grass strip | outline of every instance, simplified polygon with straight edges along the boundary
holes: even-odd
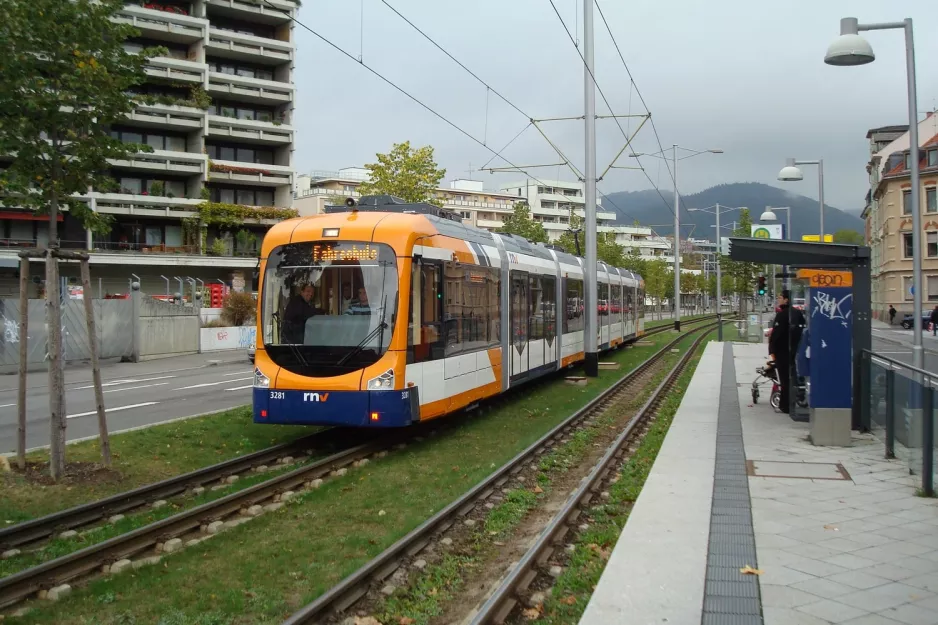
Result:
[[[603,370],[584,387],[567,385],[561,380],[532,385],[495,406],[483,405],[472,418],[464,419],[445,434],[429,438],[362,467],[350,469],[346,477],[327,481],[320,489],[305,493],[284,507],[165,559],[160,565],[93,581],[86,592],[76,592],[56,604],[41,604],[21,622],[75,624],[155,623],[171,608],[194,624],[209,616],[221,625],[279,623],[291,613],[314,599],[445,506],[619,379],[623,370]],[[619,362],[624,371],[638,365],[673,337],[669,333],[649,338],[650,345],[620,350],[604,356],[603,360]],[[159,589],[160,601],[152,600],[155,589]],[[113,597],[113,601],[100,603],[102,596]]]
[[[567,566],[557,580],[544,604],[542,616],[532,622],[536,625],[575,625],[580,619],[604,570],[606,563],[650,472],[707,342],[716,338],[714,331],[708,334],[661,406],[655,421],[649,429],[640,445],[619,473],[619,478],[609,489],[610,497],[607,502],[592,507],[589,511],[589,529],[580,534]]]
[[[109,470],[97,464],[101,458],[99,440],[85,441],[67,446],[67,459],[71,468],[82,467],[81,475],[68,477],[57,483],[44,480],[38,483],[15,471],[0,475],[0,523],[10,525],[102,498],[251,453],[310,434],[318,428],[306,427],[259,425],[253,423],[251,406],[243,406],[224,412],[111,436],[112,466]],[[48,465],[48,453],[44,450],[27,455],[27,463]]]

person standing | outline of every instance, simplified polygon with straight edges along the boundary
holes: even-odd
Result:
[[[931,314],[930,319],[934,336],[938,335],[938,305],[936,305]]]
[[[896,309],[890,303],[888,312],[890,325],[894,325],[894,319],[897,313]]]
[[[779,309],[775,317],[769,343],[770,360],[773,361],[777,370],[780,388],[779,410],[786,414],[790,412],[789,396],[792,379],[796,379],[798,375],[792,375],[791,369],[792,357],[792,350],[797,351],[805,323],[804,315],[799,309],[790,307],[791,291],[786,289],[777,296],[777,301]]]

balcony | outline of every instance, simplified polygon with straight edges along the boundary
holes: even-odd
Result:
[[[514,207],[513,203],[497,203],[489,202],[458,200],[454,200],[442,198],[445,207],[455,210],[471,209],[476,210],[483,210],[506,213],[508,214],[513,213]]]
[[[216,72],[209,72],[208,93],[214,97],[220,97],[249,103],[266,104],[276,103],[278,104],[289,103],[293,101],[294,86],[289,83],[254,78]]]
[[[196,206],[205,200],[194,198],[172,198],[160,196],[149,196],[119,193],[93,193],[77,199],[94,198],[96,212],[114,215],[132,215],[146,217],[167,217],[177,219],[189,218],[197,216]]]
[[[209,40],[205,49],[214,56],[270,65],[279,65],[293,61],[295,48],[293,43],[224,30],[212,27],[209,31]]]
[[[155,150],[151,153],[139,153],[129,159],[111,160],[112,166],[155,172],[187,173],[193,175],[202,175],[207,171],[206,163],[207,157],[200,153],[193,153],[162,150]]]
[[[271,186],[292,185],[293,170],[289,167],[274,165],[251,164],[232,161],[222,161],[212,161],[210,178],[212,182],[224,182],[257,186]]]
[[[271,122],[266,122],[251,120],[245,120],[215,115],[209,115],[207,136],[213,138],[221,138],[232,139],[251,143],[269,145],[289,145],[293,143],[294,128],[284,124],[278,126]]]
[[[185,82],[191,84],[204,84],[207,66],[204,64],[186,60],[164,57],[155,57],[148,60],[144,70],[149,77]]]
[[[181,43],[190,43],[204,39],[208,25],[208,20],[155,9],[145,8],[141,6],[126,5],[113,20],[122,23],[129,24],[140,30],[142,36],[163,41],[169,41]]]
[[[132,112],[125,117],[135,125],[143,127],[180,130],[179,129],[197,130],[202,128],[205,122],[205,111],[200,109],[176,105],[150,104],[141,104]]]
[[[290,21],[298,9],[298,3],[290,0],[205,0],[209,16],[220,15],[237,19],[247,20],[267,24],[281,24]]]
[[[504,227],[504,222],[499,220],[477,219],[476,226],[480,228],[500,228]]]

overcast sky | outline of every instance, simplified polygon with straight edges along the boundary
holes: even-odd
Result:
[[[679,189],[686,195],[720,183],[758,181],[817,198],[816,167],[806,167],[803,183],[781,183],[775,179],[786,158],[825,159],[825,201],[839,208],[860,208],[866,191],[867,129],[908,122],[903,31],[864,32],[878,57],[872,65],[837,69],[822,62],[827,46],[839,34],[839,18],[853,15],[863,22],[898,21],[910,16],[915,22],[919,113],[938,107],[938,1],[910,0],[901,3],[869,0],[789,0],[785,2],[658,0],[650,2],[599,1],[668,152],[673,143],[695,149],[723,148],[723,155],[701,155],[679,163]],[[447,182],[483,165],[494,155],[301,27],[296,27],[296,167],[299,173],[362,165],[400,141],[433,146]],[[387,0],[392,5],[520,109],[535,119],[583,114],[583,64],[548,0]],[[526,118],[497,98],[378,0],[304,0],[298,20],[357,57],[497,152],[528,123]],[[645,112],[597,12],[595,16],[596,80],[618,114]],[[550,164],[560,160],[532,126],[503,153],[516,165]],[[543,128],[580,169],[583,165],[583,121],[549,122]],[[625,141],[613,120],[597,121],[597,158],[600,174]],[[604,193],[651,188],[641,171],[611,171],[599,185]],[[583,0],[553,0],[568,27],[582,42]],[[642,165],[656,185],[670,190],[669,176],[659,159],[643,158]],[[660,149],[648,123],[634,140],[635,150],[650,153]],[[491,189],[524,175],[472,173]],[[532,169],[540,178],[574,179],[566,167]],[[601,97],[597,96],[597,114],[609,114]],[[635,165],[634,159],[622,158],[620,165]],[[491,165],[507,166],[497,158]]]

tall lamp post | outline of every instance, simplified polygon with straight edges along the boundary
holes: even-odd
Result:
[[[720,242],[721,238],[720,234],[720,216],[721,212],[728,212],[734,210],[738,210],[747,207],[721,207],[718,203],[713,207],[708,207],[703,209],[693,208],[687,209],[691,212],[704,212],[714,214],[716,218],[716,223],[715,227],[717,247],[716,262],[717,292],[716,296],[717,300],[717,310],[718,324],[717,328],[718,334],[718,341],[723,341],[722,312],[722,293],[720,255]],[[708,208],[715,208],[711,212]]]
[[[790,222],[791,213],[789,207],[783,207],[775,208],[767,207],[760,217],[760,221],[771,222],[778,221],[774,211],[778,211],[782,210],[787,211],[787,224],[786,235],[782,238],[791,240],[791,220]],[[783,279],[783,288],[790,289],[791,287],[790,279],[787,275],[788,274],[787,265],[783,265],[783,272],[786,276]],[[823,241],[823,233],[820,240]],[[773,290],[775,284],[773,280]]]
[[[909,17],[900,22],[860,24],[857,18],[841,18],[840,35],[829,47],[825,56],[825,63],[835,66],[852,66],[868,64],[876,59],[869,43],[859,35],[859,31],[902,29],[905,35],[911,168],[911,197],[913,228],[912,234],[913,254],[913,299],[915,307],[913,341],[913,366],[923,369],[922,322],[922,278],[920,180],[918,124],[913,29],[913,21]]]
[[[819,241],[823,243],[825,231],[824,224],[824,190],[823,159],[813,160],[797,160],[789,157],[786,162],[786,166],[781,169],[778,175],[778,180],[783,181],[799,181],[803,180],[803,174],[798,165],[818,165],[819,194],[820,228],[819,237]]]
[[[673,307],[674,315],[674,329],[680,331],[680,201],[677,183],[677,162],[702,154],[723,154],[723,149],[694,150],[673,144],[671,154],[674,200],[674,244],[673,248],[674,256],[673,268],[674,278],[674,297],[675,303]],[[656,153],[631,153],[629,157],[636,158],[642,156],[647,156],[665,159],[664,150]],[[677,159],[677,149],[685,150],[692,153]]]

